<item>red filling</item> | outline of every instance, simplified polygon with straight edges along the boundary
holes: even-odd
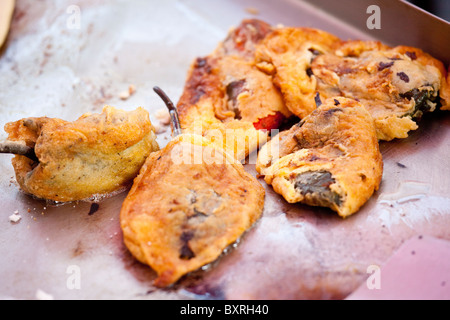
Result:
[[[274,114],[269,115],[266,117],[258,120],[257,122],[253,123],[254,127],[259,130],[267,130],[276,129],[280,127],[286,119],[286,117],[280,112],[278,111]]]

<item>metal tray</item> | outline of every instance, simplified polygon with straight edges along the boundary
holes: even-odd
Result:
[[[90,215],[90,203],[81,202],[54,206],[22,194],[16,184],[9,156],[0,156],[0,200],[2,214],[0,218],[0,299],[28,299],[43,298],[68,299],[344,299],[367,280],[369,265],[381,266],[410,237],[424,235],[450,240],[450,170],[447,163],[450,155],[450,113],[437,112],[425,117],[409,138],[380,144],[384,160],[384,174],[381,188],[358,213],[344,220],[329,210],[288,204],[261,180],[267,191],[263,217],[241,240],[214,263],[185,277],[170,289],[158,290],[151,285],[156,274],[148,267],[137,262],[124,247],[119,222],[119,212],[126,192],[101,201],[98,211]],[[154,85],[162,86],[175,101],[180,96],[189,65],[195,57],[208,55],[224,37],[230,27],[236,25],[244,18],[255,17],[273,24],[317,27],[348,39],[379,39],[389,44],[416,45],[449,63],[449,24],[401,1],[339,1],[249,0],[210,1],[206,0],[131,1],[81,0],[42,1],[18,0],[9,38],[0,56],[0,128],[7,122],[30,116],[46,116],[74,120],[86,112],[99,112],[106,103],[129,111],[143,105],[150,112],[152,121],[157,122],[154,113],[165,106],[151,89]],[[381,10],[381,29],[369,30],[366,25],[368,4],[377,4]],[[118,97],[132,83],[137,91],[125,101]],[[162,147],[170,140],[169,131],[157,136]],[[17,210],[23,218],[14,224],[7,218]],[[256,175],[253,165],[247,165],[245,169]]]

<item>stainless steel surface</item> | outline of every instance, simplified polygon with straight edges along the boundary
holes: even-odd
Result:
[[[264,216],[236,245],[211,266],[190,275],[169,290],[156,290],[151,284],[156,275],[151,269],[138,263],[124,247],[119,222],[119,213],[126,191],[101,201],[98,211],[90,215],[90,203],[74,203],[55,206],[31,198],[18,191],[9,155],[0,155],[0,203],[2,207],[0,221],[0,298],[33,299],[42,291],[57,299],[177,299],[181,298],[260,299],[343,299],[366,280],[369,265],[382,265],[402,243],[411,237],[422,234],[450,240],[450,170],[447,163],[450,155],[450,113],[440,112],[423,118],[418,129],[407,139],[381,144],[385,170],[381,188],[357,214],[344,220],[329,210],[288,204],[260,179],[267,191]],[[218,1],[200,0],[136,1],[114,0],[72,0],[44,1],[18,0],[7,47],[0,56],[0,128],[7,122],[30,116],[47,116],[73,120],[85,112],[100,112],[105,103],[131,111],[140,105],[150,111],[152,122],[159,123],[154,114],[165,106],[152,89],[157,84],[175,101],[180,96],[188,68],[194,58],[209,54],[224,37],[231,26],[236,25],[244,18],[255,17],[277,24],[318,27],[345,38],[373,39],[375,36],[305,2],[300,1],[240,0]],[[126,100],[121,100],[119,94],[133,84],[137,91]],[[164,147],[170,137],[169,130],[158,135],[158,142]],[[14,224],[8,218],[17,211],[22,218]],[[256,176],[253,164],[245,168]],[[368,14],[357,12],[363,20]]]
[[[427,52],[446,63],[450,63],[450,58],[448,54],[450,51],[450,23],[421,9],[410,3],[404,0],[394,0],[390,1],[382,0],[358,0],[360,1],[348,0],[332,1],[326,0],[305,0],[319,10],[332,15],[336,18],[346,22],[353,27],[363,31],[369,36],[382,41],[390,45],[405,45],[423,48]],[[379,28],[368,29],[367,22],[373,11],[368,9],[369,6],[377,6],[379,10],[380,23]]]

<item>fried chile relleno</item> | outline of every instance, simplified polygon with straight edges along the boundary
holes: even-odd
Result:
[[[383,169],[382,157],[380,153],[373,120],[368,112],[361,104],[354,100],[340,97],[323,100],[321,105],[307,117],[287,131],[282,132],[265,145],[259,153],[256,168],[258,172],[264,176],[267,183],[272,185],[275,191],[280,194],[290,203],[300,202],[310,205],[328,207],[337,212],[341,217],[346,217],[356,212],[372,195],[378,188],[381,181]]]
[[[275,30],[268,34],[255,49],[255,62],[257,67],[262,71],[272,76],[275,84],[281,91],[287,107],[292,113],[301,118],[305,117],[314,110],[315,106],[312,102],[316,93],[316,84],[313,78],[310,77],[311,71],[311,62],[318,56],[324,53],[329,52],[338,44],[340,39],[331,34],[320,30],[309,28],[300,28],[284,27]]]
[[[9,141],[20,141],[35,151],[36,161],[30,159],[25,156],[17,155],[13,158],[12,162],[20,188],[25,192],[39,198],[62,202],[81,200],[87,199],[93,195],[110,193],[124,187],[131,182],[150,153],[159,149],[154,131],[149,118],[148,112],[141,108],[131,112],[127,112],[106,106],[101,114],[86,114],[73,122],[52,118],[27,118],[6,125],[5,129],[9,136]]]
[[[450,91],[446,71],[442,63],[419,49],[403,46],[392,48],[376,41],[343,41],[323,31],[309,28],[280,28],[268,34],[257,47],[255,57],[259,69],[273,76],[275,84],[280,88],[289,110],[302,119],[314,109],[314,95],[317,91],[325,98],[340,96],[356,99],[366,107],[375,120],[378,138],[382,140],[391,140],[395,138],[406,138],[409,131],[419,128],[416,123],[424,113],[434,111],[438,102],[444,111],[450,108]]]
[[[201,267],[217,259],[226,247],[235,242],[261,216],[264,204],[264,190],[257,180],[245,172],[243,166],[221,148],[199,135],[189,134],[182,134],[170,142],[164,149],[150,155],[143,167],[123,205],[120,216],[125,244],[138,260],[150,266],[159,275],[154,283],[159,287],[165,287],[174,283],[184,275]]]
[[[219,134],[221,138],[219,144],[237,159],[242,160],[251,152],[267,141],[270,130],[278,128],[284,121],[292,115],[286,107],[279,91],[272,82],[271,77],[255,68],[253,56],[255,47],[271,29],[270,25],[257,20],[245,20],[235,29],[231,31],[227,37],[216,49],[213,53],[204,58],[198,58],[192,65],[181,97],[177,105],[179,111],[181,126],[185,132],[200,133],[214,142]]]
[[[448,102],[443,98],[448,88],[446,82],[446,73],[443,64],[421,50],[416,48],[401,46],[393,48],[388,47],[378,42],[368,41],[348,41],[343,43],[332,53],[328,53],[317,57],[312,63],[311,67],[314,77],[317,81],[317,90],[325,97],[336,95],[357,99],[365,106],[374,119],[379,140],[391,140],[395,138],[407,138],[409,130],[414,130],[418,128],[416,123],[424,113],[435,111],[438,102],[445,106]],[[440,92],[442,97],[439,102]]]

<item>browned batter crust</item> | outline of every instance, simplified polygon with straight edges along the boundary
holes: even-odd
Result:
[[[150,155],[143,167],[122,207],[120,218],[125,243],[133,255],[140,261],[148,265],[157,272],[158,277],[155,281],[156,286],[165,287],[175,283],[180,277],[217,259],[226,247],[235,242],[261,216],[264,204],[264,190],[256,179],[244,171],[243,166],[219,147],[199,135],[184,134],[175,138],[162,150]]]
[[[341,97],[335,97],[324,101],[322,105],[315,110],[298,124],[293,126],[290,130],[282,132],[263,147],[258,155],[258,159],[256,167],[257,171],[265,176],[265,181],[269,184],[290,203],[300,202],[311,205],[328,207],[337,212],[341,217],[346,217],[358,211],[361,206],[371,197],[374,191],[378,189],[382,178],[383,165],[373,120],[368,112],[361,104],[354,100]]]
[[[374,119],[379,140],[391,140],[395,138],[406,138],[410,130],[418,129],[417,122],[424,113],[435,111],[440,95],[442,105],[446,108],[446,101],[444,97],[449,94],[446,82],[446,71],[442,63],[419,49],[411,47],[401,46],[391,48],[378,42],[370,41],[345,41],[334,52],[318,56],[311,64],[312,76],[317,82],[317,90],[325,97],[340,95],[351,98],[358,99],[368,110]]]
[[[449,88],[446,71],[442,63],[421,50],[413,47],[399,46],[392,48],[377,41],[343,41],[332,35],[320,30],[308,28],[282,28],[269,33],[256,48],[256,59],[258,67],[265,72],[272,75],[275,83],[281,89],[287,108],[302,119],[314,110],[314,98],[317,91],[324,97],[342,96],[359,100],[369,111],[374,118],[379,140],[391,140],[395,138],[406,138],[409,131],[417,129],[417,122],[424,113],[435,111],[439,99],[443,110],[449,109]]]
[[[127,185],[138,173],[140,168],[149,154],[159,149],[154,131],[149,118],[148,112],[141,108],[130,112],[126,112],[107,106],[101,114],[85,114],[75,121],[71,122],[53,118],[27,118],[6,125],[5,130],[9,135],[8,139],[12,141],[22,141],[34,149],[39,162],[33,161],[23,156],[16,155],[12,161],[15,171],[17,180],[22,190],[39,198],[62,202],[87,199],[93,195],[110,193]]]
[[[305,117],[314,110],[315,106],[313,102],[316,91],[316,82],[311,78],[309,73],[312,61],[318,55],[332,51],[335,46],[339,44],[340,39],[329,33],[317,29],[309,28],[304,28],[284,27],[275,30],[266,36],[257,47],[255,54],[257,66],[263,71],[270,75],[273,75],[273,81],[280,89],[282,93],[287,107],[292,113],[301,118]]]
[[[271,77],[260,71],[254,64],[253,55],[256,44],[264,38],[267,33],[271,29],[269,25],[257,20],[244,20],[238,28],[234,29],[212,54],[204,58],[199,58],[193,63],[189,72],[183,93],[177,105],[179,111],[181,126],[185,132],[195,132],[213,140],[219,139],[222,146],[237,159],[242,160],[251,152],[267,141],[269,132],[257,129],[275,129],[287,118],[292,114],[286,107],[278,89],[272,82]],[[269,119],[272,124],[263,126],[259,123],[263,119]]]

